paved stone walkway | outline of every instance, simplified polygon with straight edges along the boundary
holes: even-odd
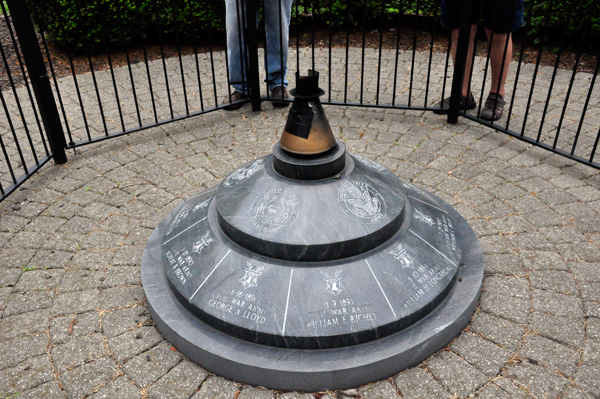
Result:
[[[61,167],[49,164],[0,205],[0,398],[221,398],[225,399],[276,398],[348,399],[352,397],[425,399],[474,397],[480,399],[536,398],[585,399],[600,398],[600,176],[599,172],[465,120],[456,125],[446,125],[444,116],[412,111],[325,107],[335,135],[342,138],[350,151],[378,161],[401,177],[435,193],[453,206],[467,219],[479,238],[485,254],[485,280],[480,304],[471,322],[450,345],[418,366],[379,382],[343,392],[283,393],[240,385],[211,374],[182,357],[162,337],[149,318],[140,281],[140,256],[151,232],[168,212],[199,190],[218,182],[235,168],[270,151],[284,126],[286,111],[264,104],[264,111],[253,114],[248,105],[236,112],[215,112],[68,152],[69,162]]]
[[[178,58],[150,61],[148,67],[143,63],[132,65],[131,74],[127,67],[115,68],[115,86],[110,70],[97,71],[93,77],[88,71],[77,70],[77,87],[72,76],[63,77],[58,83],[66,115],[65,133],[68,141],[81,142],[164,120],[211,108],[221,103],[228,93],[225,52],[214,52],[211,59],[210,54],[191,55],[182,57],[183,74]],[[364,69],[362,65],[363,54],[361,48],[351,48],[346,62],[346,49],[333,49],[331,56],[331,80],[329,70],[329,53],[327,49],[315,49],[315,68],[321,72],[320,85],[328,92],[324,98],[339,101],[420,106],[432,106],[440,101],[442,95],[449,96],[452,73],[451,62],[445,79],[446,53],[434,53],[430,56],[428,52],[416,53],[414,59],[412,51],[399,51],[397,59],[395,51],[382,49],[380,62],[378,49],[366,49],[364,53]],[[558,69],[550,91],[554,68],[541,66],[536,74],[534,64],[523,64],[520,69],[517,88],[513,98],[518,63],[512,62],[506,86],[507,102],[514,104],[510,117],[508,108],[501,123],[504,127],[510,118],[509,129],[534,139],[570,152],[576,138],[593,74],[577,72],[568,96],[572,70]],[[34,151],[40,159],[46,153],[26,89],[22,87],[16,91],[16,98],[12,90],[3,92],[23,157],[21,159],[7,119],[0,112],[0,134],[17,177],[24,172],[23,161],[28,168],[35,164]],[[574,154],[588,159],[600,128],[600,117],[596,111],[600,106],[600,84],[595,84],[591,93]],[[478,104],[485,103],[490,83],[490,74],[485,74],[486,58],[476,57],[472,85]],[[312,51],[302,47],[298,58],[294,48],[289,51],[289,69],[295,72],[297,57],[303,72],[312,66]],[[0,157],[0,184],[6,188],[11,182],[6,162]],[[25,124],[17,107],[17,96],[21,103]],[[262,49],[259,56],[261,73],[264,77]],[[290,87],[295,87],[294,74],[290,73]],[[554,141],[560,124],[559,140]],[[533,98],[527,109],[530,93]],[[99,90],[95,91],[94,76]],[[445,81],[447,90],[441,92]],[[27,137],[27,130],[31,137],[31,143]],[[263,95],[267,89],[262,85]],[[485,86],[481,95],[484,80]]]

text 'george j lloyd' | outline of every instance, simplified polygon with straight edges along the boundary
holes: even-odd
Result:
[[[295,98],[279,143],[274,146],[273,153],[239,168],[217,185],[193,196],[167,216],[153,232],[142,259],[142,279],[152,317],[162,334],[183,354],[206,369],[234,381],[281,390],[316,391],[354,387],[388,377],[417,364],[446,345],[467,324],[477,305],[483,276],[483,255],[475,235],[464,219],[442,199],[400,179],[380,164],[361,156],[348,154],[342,141],[335,139],[319,99],[318,72],[310,70],[307,76],[297,75],[297,88],[290,92]]]

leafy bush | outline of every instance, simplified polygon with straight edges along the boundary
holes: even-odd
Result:
[[[140,32],[143,31],[145,36],[157,35],[159,28],[162,33],[171,34],[176,32],[183,36],[199,32],[204,29],[224,30],[225,1],[218,0],[136,0],[30,0],[30,6],[34,18],[39,27],[48,34],[50,39],[60,46],[76,51],[81,51],[87,47],[92,51],[104,51],[107,45],[119,47],[140,39]]]
[[[202,37],[204,30],[224,31],[225,0],[29,0],[37,23],[57,45],[79,51],[87,47],[93,51],[104,51],[106,45],[115,46],[126,45],[140,39],[140,30],[152,41],[159,31],[167,35],[179,34],[182,38],[190,40],[192,34]],[[351,1],[345,0],[297,0],[292,9],[294,23],[312,18],[317,26],[332,26],[343,30],[347,26],[361,28],[364,24],[377,27],[382,22],[387,26],[397,26],[399,16],[417,14],[422,17],[439,18],[439,0],[385,0],[383,4],[380,0]],[[560,41],[562,37],[579,44],[589,25],[591,39],[597,44],[600,37],[600,9],[592,4],[597,0],[527,0],[524,30],[537,41],[543,40]]]

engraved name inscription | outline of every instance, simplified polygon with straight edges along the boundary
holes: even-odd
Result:
[[[232,290],[226,294],[222,294],[215,292],[211,295],[207,302],[208,306],[221,312],[230,314],[240,319],[245,319],[258,324],[263,324],[267,321],[268,312],[263,308],[257,305],[257,297],[252,294],[237,290]]]
[[[457,252],[458,250],[454,228],[451,219],[443,215],[441,217],[437,217],[437,225],[439,234],[444,237],[445,246],[452,251]]]
[[[182,285],[186,285],[188,281],[192,276],[191,268],[194,262],[189,252],[185,249],[181,250],[181,251],[176,248],[172,248],[171,250],[166,252],[166,256],[172,269],[173,269],[177,277]]]
[[[361,305],[355,304],[354,298],[346,298],[327,301],[323,303],[323,308],[316,311],[308,312],[308,321],[305,322],[308,329],[325,329],[339,325],[348,324],[353,324],[369,322],[375,322],[377,319],[377,313],[372,311],[372,304],[365,304]]]
[[[454,269],[452,265],[448,264],[444,266],[437,264],[429,267],[422,265],[411,273],[408,278],[413,289],[412,293],[408,299],[404,303],[404,308],[408,308],[414,304],[429,291],[439,285],[439,282]]]

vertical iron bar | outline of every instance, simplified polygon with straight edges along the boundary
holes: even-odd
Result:
[[[444,69],[443,82],[442,87],[441,100],[439,104],[439,109],[443,109],[445,93],[446,89],[446,85],[448,74],[448,70],[451,51],[452,46],[453,44],[453,40],[452,31],[450,31],[450,36],[448,39],[448,44],[446,52],[446,57]],[[455,11],[453,8],[453,16]],[[455,2],[454,5],[456,4]]]
[[[142,127],[142,123],[140,111],[137,96],[135,85],[134,81],[132,68],[131,66],[129,50],[127,47],[125,50],[126,59],[128,68],[129,76],[131,84],[135,107],[138,120],[139,127]]]
[[[9,172],[12,178],[13,183],[16,184],[17,180],[13,170],[12,165],[3,140],[2,135],[0,135],[0,145],[9,170]],[[5,100],[1,90],[0,91],[0,99],[12,132],[14,137],[14,129]],[[27,169],[24,170],[27,172]]]
[[[589,161],[590,163],[593,161],[600,139],[600,129],[599,129],[591,154]]]
[[[209,46],[210,60],[211,64],[212,78],[214,97],[215,103],[215,107],[219,107],[218,101],[218,97],[216,83],[216,76],[215,72],[213,52],[212,41],[212,32],[209,26],[208,30]],[[229,71],[228,58],[228,52],[227,45],[226,43],[225,53],[225,57],[227,82],[228,96],[231,102],[231,84]]]
[[[17,179],[14,171],[10,162],[10,158],[9,158],[4,145],[4,141],[0,133],[0,145],[2,148],[2,153],[4,153],[4,158],[6,161],[6,165],[8,166],[8,170],[13,180],[13,183],[17,184]],[[2,108],[4,108],[4,112],[6,115],[6,119],[8,122],[8,126],[10,126],[10,130],[15,138],[16,137],[15,132],[15,128],[13,124],[9,113],[8,112],[8,108],[6,105],[6,101],[3,94],[1,89],[0,91],[0,100],[2,103]],[[16,145],[19,150],[19,143],[15,140]],[[27,169],[25,169],[25,173],[27,173]],[[23,163],[22,155],[21,160]],[[20,156],[22,154],[19,152]]]
[[[399,55],[400,31],[401,25],[401,21],[403,14],[402,3],[400,0],[399,7],[399,12],[397,26],[396,30],[397,32],[397,37],[396,50],[395,59],[394,76],[393,85],[392,102],[392,106],[395,106],[397,86],[398,65]]]
[[[279,42],[280,52],[281,82],[281,86],[284,87],[284,78],[286,66],[283,65],[283,40],[282,35],[283,37],[282,15],[282,0],[279,0],[278,2],[279,18],[278,16],[279,26],[279,32],[280,44]],[[284,98],[284,94],[282,89],[282,98]],[[313,60],[313,70],[314,68],[314,58]],[[313,55],[314,57],[314,52]]]
[[[164,51],[164,45],[162,37],[162,29],[160,25],[160,12],[157,7],[155,16],[156,18],[156,27],[158,35],[160,51],[161,53],[161,57],[165,79],[165,83],[170,113],[171,119],[174,119],[174,113],[171,95],[170,91],[170,87],[166,62]]]
[[[536,80],[539,67],[541,60],[543,48],[543,42],[546,36],[548,25],[547,19],[544,26],[539,44],[538,54],[532,78],[532,81],[527,104],[525,108],[525,113],[521,132],[521,136],[523,136],[527,125],[527,120],[529,115],[529,111],[535,87]],[[553,9],[554,4],[554,0],[551,0],[549,4],[549,9]]]
[[[0,89],[0,100],[6,115],[16,148],[22,164],[26,174],[28,170],[16,133],[4,96]],[[13,182],[16,183],[16,180],[9,158],[2,141],[2,147],[6,161],[9,167],[9,170],[13,179]],[[0,42],[0,49],[3,52],[2,46]],[[0,140],[2,140],[2,135],[0,135]],[[4,67],[7,67],[6,62]]]
[[[363,102],[364,84],[364,67],[366,39],[366,1],[368,0],[363,0],[362,16],[363,24],[363,33],[362,44],[361,67],[361,75],[360,96],[360,104],[364,103]]]
[[[190,114],[187,94],[187,90],[184,71],[181,51],[180,38],[180,24],[178,21],[176,24],[176,43],[178,54],[179,63],[181,76],[182,80],[182,85],[186,112],[186,116]]]
[[[589,104],[593,90],[595,85],[596,79],[600,69],[600,57],[598,57],[597,64],[590,85],[582,113],[576,134],[572,148],[570,154],[573,155],[575,150],[575,146],[577,145],[578,140]]]
[[[382,51],[383,37],[383,14],[385,10],[385,0],[381,0],[381,7],[379,15],[380,19],[379,34],[380,32],[379,39],[379,49],[378,60],[377,77],[376,100],[376,105],[379,105],[380,88],[381,66]]]
[[[311,3],[311,37],[312,59],[312,70],[315,70],[315,24],[314,20],[315,8],[315,2],[318,0],[312,0]],[[279,3],[281,7],[281,0],[279,0]]]
[[[493,109],[495,110],[498,104],[498,97],[504,73],[505,62],[507,62],[506,58],[508,45],[511,38],[512,33],[508,32],[507,35],[503,52],[503,56],[501,64],[500,72],[500,76],[497,87],[496,93],[497,95],[494,101],[494,107]],[[494,122],[493,117],[490,122],[493,126]],[[508,60],[509,65],[511,61],[512,60]],[[507,73],[508,75],[508,70]]]
[[[300,56],[299,43],[300,27],[300,23],[299,4],[298,6],[299,0],[295,0],[296,6],[296,18],[297,22],[296,41],[296,70],[299,74],[300,72]]]
[[[332,14],[333,0],[329,0],[329,15],[328,22],[329,20],[328,41],[328,98],[330,102],[331,100],[332,76],[332,19],[333,15]]]
[[[267,78],[266,80],[265,78],[265,85],[267,96],[268,98],[270,94],[269,91],[268,83],[269,69],[267,53],[268,45],[267,39],[266,24],[266,7],[263,2],[262,13],[263,21],[265,21],[264,38],[264,57],[263,57],[265,65],[265,74]]]
[[[259,75],[258,54],[257,31],[257,15],[256,0],[243,0],[245,4],[245,41],[248,60],[248,72],[247,76],[250,89],[250,97],[253,111],[261,111],[260,80]],[[282,39],[281,34],[282,29],[281,26],[281,1],[279,5],[280,12],[279,16],[280,30],[280,43]],[[283,69],[282,71],[282,87],[283,85]],[[283,57],[282,52],[279,56]],[[282,44],[279,49],[282,50]],[[282,61],[282,69],[284,67]],[[241,12],[244,13],[244,8]]]
[[[345,23],[346,27],[346,37],[345,60],[345,72],[344,76],[345,80],[344,89],[344,103],[348,102],[347,101],[348,81],[348,73],[349,51],[349,37],[350,33],[349,28],[350,13],[349,9],[349,5],[347,3],[346,8],[346,19]]]
[[[113,85],[113,89],[115,93],[115,97],[118,109],[122,130],[124,131],[126,130],[118,91],[112,60],[108,38],[106,31],[106,21],[102,26],[102,35],[104,43],[106,50],[107,59]],[[101,3],[97,0],[96,1],[96,5],[99,9]],[[105,13],[99,13],[103,15]]]
[[[569,84],[564,104],[558,126],[555,138],[553,145],[553,148],[557,148],[556,147],[568,104],[570,97],[571,92],[577,71],[580,60],[583,52],[584,44],[588,41],[592,21],[590,17],[586,26],[586,32],[583,39],[580,43],[578,52]],[[574,151],[575,146],[571,149]]]
[[[198,57],[197,36],[196,32],[197,28],[197,22],[195,18],[193,19],[192,34],[192,39],[194,51],[196,67],[197,77],[198,82],[199,96],[201,111],[204,111],[203,97],[203,93],[201,79],[199,61]]]
[[[566,18],[565,23],[565,27],[563,32],[559,46],[558,54],[557,54],[554,68],[545,104],[536,141],[540,140],[549,103],[550,103],[551,96],[558,68],[564,45],[565,38],[567,34],[568,24],[567,17]],[[570,7],[568,15],[570,15],[574,6],[573,2]]]
[[[244,32],[245,30],[245,20],[243,10],[246,7],[244,2],[240,7],[240,1],[243,2],[246,0],[236,0],[236,18],[238,29],[238,33],[239,53],[241,65],[240,66],[242,78],[242,84],[243,90],[247,90],[245,94],[249,94],[249,83],[247,77],[247,71],[248,69],[245,49],[246,43],[244,39],[246,39]],[[232,103],[231,93],[229,93],[229,102]]]
[[[91,135],[83,102],[80,88],[78,82],[77,75],[75,67],[72,56],[68,48],[66,51],[69,62],[70,68],[74,82],[79,103],[81,110],[85,128],[88,139],[91,141]]]
[[[23,54],[24,59],[27,67],[42,119],[50,145],[54,162],[59,164],[67,162],[67,157],[65,151],[65,136],[63,132],[62,126],[50,84],[50,80],[47,73],[43,55],[38,43],[36,33],[27,6],[24,2],[15,0],[8,0],[8,6],[11,13],[11,17],[15,22],[15,26]]]
[[[55,72],[54,69],[52,60],[48,45],[47,44],[43,27],[40,27],[40,34],[50,69],[54,85],[57,95],[59,102],[64,123],[67,130],[67,134],[71,143],[73,143],[72,137],[69,124],[66,113]]]
[[[427,76],[425,92],[424,107],[427,107],[429,86],[430,85],[431,69],[433,55],[433,51],[435,39],[435,30],[437,18],[432,18],[432,23],[431,38],[429,55]],[[435,9],[439,8],[438,7],[437,0],[434,5]]]
[[[522,64],[523,55],[526,45],[526,40],[524,36],[522,43],[520,54],[515,77],[515,81],[512,94],[512,98],[510,103],[505,129],[509,129],[510,122],[513,108],[514,101],[516,97],[516,93]],[[533,16],[534,6],[534,2],[531,2],[531,8],[529,13],[529,17],[527,25],[531,25],[531,23]]]
[[[448,116],[447,122],[455,125],[458,121],[458,115],[462,92],[462,87],[464,79],[464,75],[468,53],[469,42],[471,35],[471,19],[473,0],[464,0],[462,3],[462,8],[459,33],[457,46],[456,57],[454,61],[454,70]]]
[[[87,29],[84,29],[82,39],[89,65],[96,95],[104,129],[105,133],[105,137],[109,135],[107,126],[100,94],[92,59],[91,56],[91,49],[87,37],[88,32]],[[83,17],[82,9],[81,0],[76,0],[75,5],[78,9],[78,14]],[[85,23],[84,26],[88,26]]]
[[[18,95],[16,89],[3,47],[0,41],[0,54],[2,58],[12,91],[15,98],[16,103],[26,134],[31,147],[33,150],[33,145],[30,134]],[[19,153],[23,164],[25,168],[25,172],[27,173],[27,168],[25,162],[16,133],[17,132],[12,128],[13,137]],[[34,154],[36,164],[38,164],[38,160],[34,150],[33,154]],[[6,111],[8,115],[8,110],[6,110]],[[17,51],[19,49],[14,49]]]
[[[8,31],[11,38],[19,66],[24,80],[24,84],[30,101],[40,136],[46,155],[49,155],[48,148],[43,135],[43,131],[33,97],[29,86],[28,77],[23,64],[15,36],[7,14],[5,3],[0,3],[5,20],[7,24]],[[38,161],[37,152],[32,143],[31,149],[37,165]],[[36,40],[36,44],[39,48],[39,45]],[[24,119],[22,123],[26,123]],[[42,63],[43,61],[43,54],[42,56]]]
[[[413,41],[413,52],[411,62],[410,80],[409,87],[408,105],[410,108],[412,101],[412,93],[414,73],[414,67],[416,54],[416,50],[418,35],[418,22],[420,6],[420,0],[417,0],[416,5],[415,25]]]
[[[133,0],[136,8],[136,21],[139,29],[139,33],[144,57],[144,61],[146,69],[148,80],[149,89],[153,112],[155,123],[158,123],[158,117],[152,82],[148,59],[147,51],[147,47],[141,17],[141,13],[140,9],[139,0]]]

